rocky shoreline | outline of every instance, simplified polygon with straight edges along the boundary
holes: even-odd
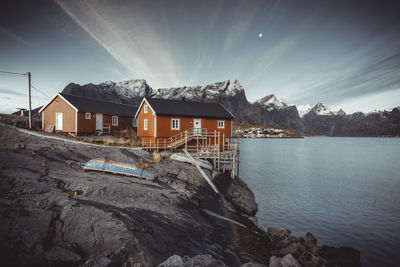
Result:
[[[223,194],[218,197],[191,164],[170,160],[171,153],[162,153],[160,162],[155,162],[151,154],[143,150],[114,147],[106,147],[83,143],[43,138],[21,132],[16,128],[0,124],[0,261],[7,266],[244,266],[298,266],[285,264],[300,264],[304,266],[360,266],[359,252],[350,248],[339,248],[317,247],[315,238],[309,233],[303,238],[292,237],[289,231],[270,228],[266,231],[259,226],[255,217],[257,206],[252,192],[243,181],[217,172],[206,170]],[[90,159],[99,157],[139,165],[147,165],[155,169],[156,182],[151,182],[122,176],[82,171],[80,164]]]

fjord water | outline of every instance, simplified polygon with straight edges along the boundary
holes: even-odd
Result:
[[[240,139],[240,176],[254,192],[259,208],[257,216],[261,225],[290,229],[294,235],[303,236],[309,231],[318,239],[318,245],[343,246],[351,246],[361,251],[361,259],[363,266],[399,266],[400,262],[400,138],[347,138],[325,137],[307,137],[303,139]]]

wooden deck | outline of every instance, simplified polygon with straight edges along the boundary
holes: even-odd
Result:
[[[196,158],[209,159],[211,160],[215,168],[224,172],[230,170],[232,177],[238,176],[239,159],[239,137],[231,137],[227,138],[216,131],[210,132],[203,128],[191,128],[169,138],[142,138],[141,141],[142,147],[152,150],[170,150],[185,149],[190,152],[192,156]]]

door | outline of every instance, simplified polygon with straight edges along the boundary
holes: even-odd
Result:
[[[96,113],[96,130],[103,130],[103,114]]]
[[[63,114],[61,113],[56,113],[56,130],[58,131],[62,131],[63,127]]]
[[[195,136],[200,136],[201,134],[201,119],[194,119],[193,123],[194,133]]]

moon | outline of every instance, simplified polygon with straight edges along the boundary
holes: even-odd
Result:
[[[258,36],[260,38],[264,35],[261,33],[259,33]]]

